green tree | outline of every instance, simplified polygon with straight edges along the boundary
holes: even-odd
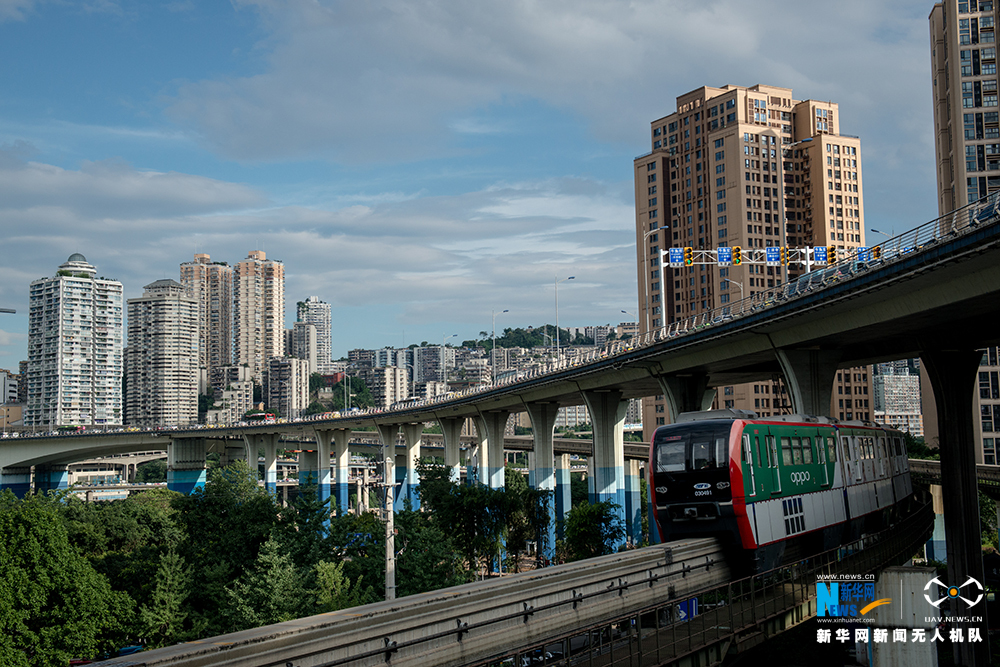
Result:
[[[177,551],[195,567],[194,575],[199,585],[191,590],[189,623],[193,634],[221,634],[231,629],[221,607],[227,603],[226,587],[253,569],[261,547],[269,538],[278,518],[278,508],[275,498],[257,485],[257,471],[252,469],[246,461],[238,461],[229,466],[209,471],[207,483],[189,495],[178,497],[174,502],[178,522],[190,537]]]
[[[165,459],[157,459],[139,465],[136,470],[136,474],[135,481],[142,483],[157,483],[166,482],[167,464]]]
[[[511,569],[516,572],[520,570],[520,556],[527,546],[528,541],[535,540],[539,554],[547,547],[549,515],[548,509],[552,499],[552,492],[529,488],[524,475],[518,470],[507,466],[505,470],[505,494],[509,497],[510,503],[509,515],[506,519],[505,544]]]
[[[319,500],[316,484],[301,484],[297,495],[290,505],[279,510],[278,520],[272,535],[278,542],[283,553],[288,553],[297,568],[311,568],[317,563],[332,556],[332,548],[328,527],[333,503],[333,499]]]
[[[303,416],[308,416],[316,414],[321,414],[328,411],[327,407],[322,403],[317,400],[310,403],[308,407],[302,412]]]
[[[454,547],[450,538],[437,526],[428,513],[406,510],[396,514],[395,521],[397,532],[395,543],[397,556],[396,567],[398,596],[405,596],[466,583],[468,576],[462,565],[462,558]]]
[[[315,602],[315,613],[322,613],[340,610],[373,602],[378,599],[371,585],[363,586],[363,576],[359,576],[353,583],[344,573],[345,562],[334,562],[320,561],[314,566],[313,577],[315,584],[313,591]]]
[[[173,549],[161,555],[155,579],[155,587],[148,603],[142,606],[139,611],[140,620],[144,630],[143,634],[149,647],[159,647],[172,644],[183,637],[182,627],[187,614],[185,605],[190,589],[192,578],[192,570]]]
[[[71,658],[95,656],[124,644],[127,634],[127,624],[133,612],[133,602],[126,594],[112,590],[109,584],[72,545],[61,515],[62,495],[31,495],[20,501],[9,491],[4,491],[0,496],[0,592],[0,664],[16,667],[27,666],[65,666]]]
[[[290,620],[299,617],[307,601],[307,592],[303,585],[303,580],[288,554],[281,553],[277,540],[268,540],[262,546],[253,567],[225,590],[227,605],[228,631],[237,631]]]
[[[567,515],[565,530],[565,544],[568,560],[578,560],[612,553],[624,534],[624,525],[618,514],[620,507],[611,500],[594,503],[585,502],[573,507]]]

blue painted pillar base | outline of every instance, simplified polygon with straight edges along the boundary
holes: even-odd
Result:
[[[206,471],[203,467],[202,469],[168,469],[167,474],[167,485],[168,489],[189,495],[197,488],[203,488],[206,482]]]
[[[346,429],[337,429],[332,433],[333,451],[333,458],[335,469],[333,473],[334,481],[333,488],[335,507],[338,516],[345,516],[350,510],[349,502],[350,488],[349,484],[350,458],[349,443],[351,432]]]
[[[318,457],[317,453],[314,449],[313,451],[303,451],[299,453],[299,483],[300,489],[307,487],[312,489],[318,500],[326,500],[329,496],[329,489],[327,486],[325,498],[323,495],[323,485],[320,484],[320,472],[318,469]]]
[[[339,516],[345,515],[349,509],[349,494],[350,490],[348,473],[348,469],[338,467],[336,471],[336,481],[334,487],[334,495],[336,503],[336,509]]]
[[[38,493],[45,493],[49,491],[57,491],[67,489],[69,476],[67,466],[63,465],[59,466],[36,466],[35,471],[35,478],[36,488]]]
[[[0,472],[0,491],[8,489],[12,491],[18,498],[24,498],[31,490],[31,471],[30,467],[5,467]]]
[[[406,470],[404,466],[394,465],[395,478],[395,482],[393,502],[393,508],[395,512],[403,511],[405,507],[405,501],[407,498],[408,486],[406,478]]]

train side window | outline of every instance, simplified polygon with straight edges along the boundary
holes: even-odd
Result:
[[[768,460],[768,457],[766,453],[766,448],[762,448],[761,440],[759,436],[754,436],[754,448],[757,454],[757,465],[762,468]]]
[[[852,456],[849,437],[845,436],[842,436],[842,441],[844,456],[844,460],[848,461],[852,460]]]
[[[793,463],[795,465],[801,465],[803,462],[802,439],[798,437],[791,438],[792,443]]]
[[[828,436],[826,439],[826,444],[827,454],[829,462],[834,463],[837,461],[836,449],[835,442],[835,438]]]
[[[782,459],[783,465],[793,465],[793,456],[791,439],[788,437],[781,437]]]
[[[810,464],[814,462],[814,455],[812,447],[812,437],[803,437],[802,440],[803,463]]]
[[[742,455],[741,459],[743,463],[748,463],[752,465],[752,454],[750,444],[750,439],[749,435],[744,434],[742,440]]]

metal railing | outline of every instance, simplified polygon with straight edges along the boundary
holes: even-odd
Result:
[[[873,574],[888,566],[902,563],[913,557],[932,532],[933,510],[930,502],[925,502],[897,525],[838,548],[770,572],[734,581],[678,599],[667,600],[601,624],[588,627],[543,643],[470,664],[476,667],[517,667],[534,664],[624,666],[660,665],[681,660],[707,648],[760,633],[765,625],[775,621],[784,630],[783,617],[792,613],[796,623],[815,615],[815,586],[821,575]],[[692,615],[696,607],[692,600],[697,600],[701,612]]]

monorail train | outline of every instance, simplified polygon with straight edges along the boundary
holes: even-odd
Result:
[[[839,422],[822,417],[793,415],[759,418],[752,412],[728,409],[680,414],[677,423],[657,428],[650,446],[649,487],[661,540],[715,536],[732,545],[732,566],[753,572],[765,572],[786,562],[826,550],[891,524],[898,506],[913,495],[903,434],[889,427],[859,421]]]

